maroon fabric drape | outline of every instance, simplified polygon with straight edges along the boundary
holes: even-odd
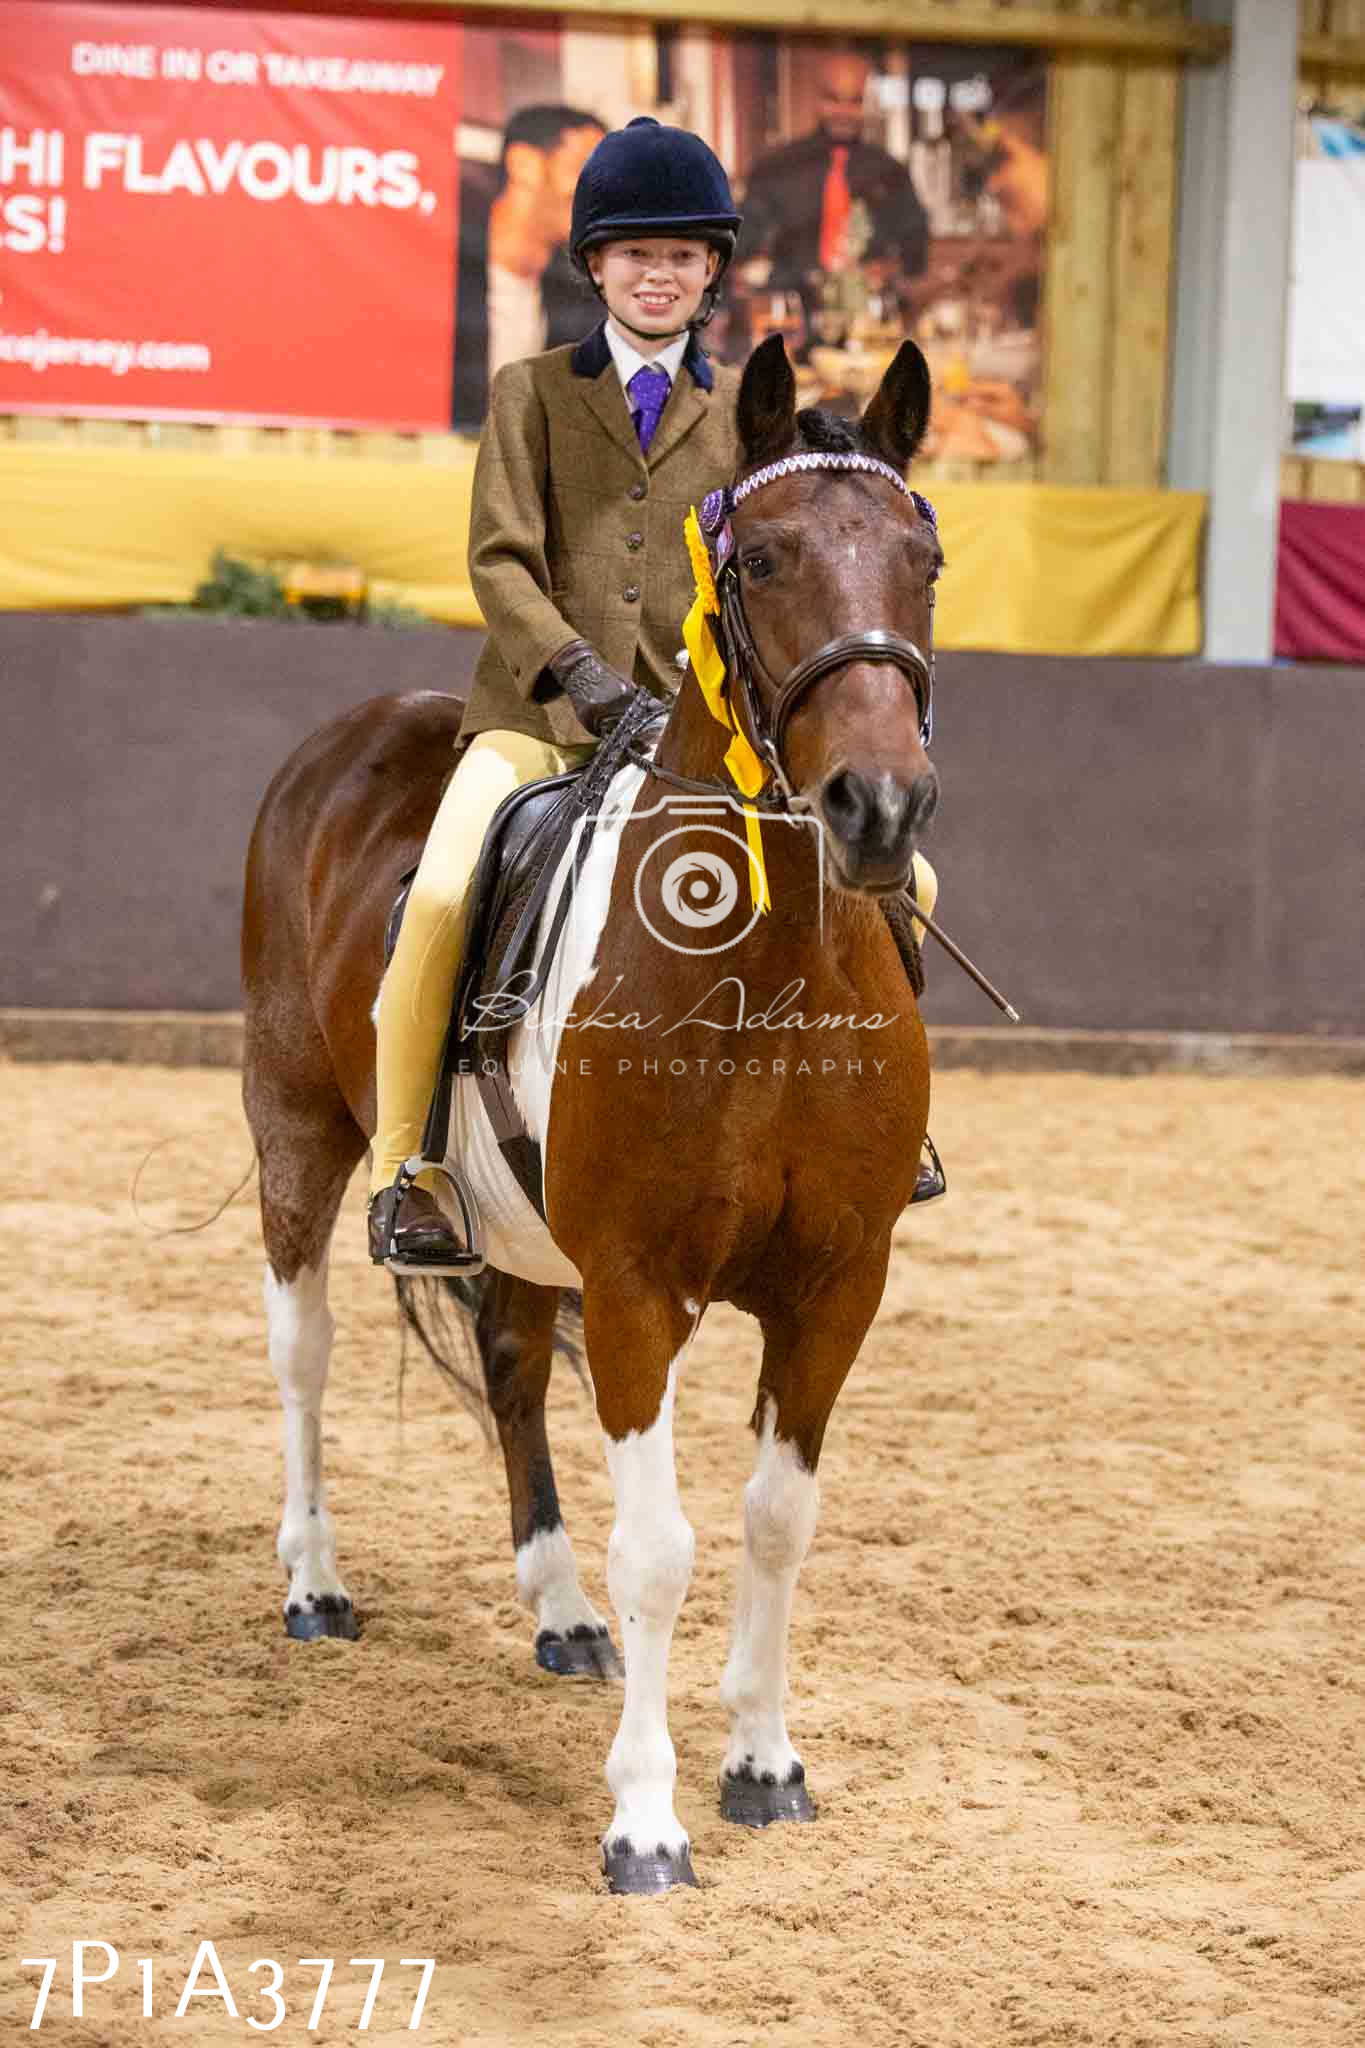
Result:
[[[1365,504],[1284,501],[1280,506],[1274,652],[1281,657],[1365,663]]]

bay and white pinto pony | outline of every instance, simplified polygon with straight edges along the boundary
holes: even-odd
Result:
[[[922,1022],[877,898],[904,887],[937,790],[925,749],[932,589],[942,561],[931,513],[901,480],[928,418],[929,374],[917,349],[905,344],[859,423],[795,412],[794,379],[779,340],[751,357],[740,393],[741,476],[704,509],[717,615],[707,625],[726,658],[732,715],[767,777],[760,837],[770,909],[754,908],[752,830],[726,802],[735,737],[689,670],[651,762],[619,773],[588,855],[551,981],[510,1045],[515,1094],[544,1159],[544,1222],[508,1171],[471,1080],[457,1084],[451,1150],[475,1185],[486,1232],[488,1267],[449,1293],[474,1319],[484,1387],[505,1455],[520,1595],[535,1614],[538,1661],[550,1671],[608,1674],[617,1664],[605,1625],[584,1594],[558,1503],[543,1413],[562,1289],[581,1291],[585,1351],[617,1504],[606,1573],[624,1650],[625,1702],[606,1770],[616,1805],[602,1843],[612,1889],[649,1892],[694,1881],[686,1831],[676,1812],[666,1687],[670,1640],[691,1572],[695,1539],[677,1489],[672,1432],[684,1365],[707,1305],[725,1299],[757,1317],[764,1341],[753,1418],[758,1458],[744,1497],[745,1546],[732,1644],[721,1687],[731,1724],[720,1773],[724,1813],[750,1826],[814,1815],[785,1715],[787,1635],[794,1586],[816,1522],[818,1461],[827,1419],[883,1294],[893,1226],[912,1194],[928,1111],[929,1069]],[[285,1409],[286,1501],[279,1537],[290,1635],[357,1634],[322,1483],[321,1416],[332,1328],[325,1291],[328,1246],[342,1195],[374,1129],[374,1006],[385,922],[400,874],[415,863],[447,773],[461,706],[430,694],[375,700],[309,739],[275,777],[259,815],[248,860],[243,947],[246,1018],[245,1103],[259,1154],[270,1349]]]

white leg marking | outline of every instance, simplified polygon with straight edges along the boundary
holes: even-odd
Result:
[[[334,1526],[325,1504],[321,1452],[321,1412],[334,1326],[327,1304],[327,1258],[325,1252],[317,1269],[301,1268],[293,1283],[282,1283],[267,1266],[264,1287],[270,1357],[280,1390],[284,1412],[286,1500],[277,1543],[278,1554],[290,1576],[285,1613],[295,1606],[312,1613],[324,1598],[350,1605],[350,1598],[336,1571]]]
[[[566,1637],[575,1629],[603,1630],[606,1624],[587,1599],[580,1584],[575,1557],[565,1529],[561,1525],[552,1531],[538,1530],[529,1541],[517,1548],[515,1564],[519,1598],[535,1614],[537,1634],[550,1631]]]
[[[603,1846],[615,1848],[626,1842],[639,1854],[662,1849],[676,1856],[686,1849],[689,1840],[674,1811],[675,1753],[667,1727],[667,1675],[672,1632],[689,1583],[694,1553],[694,1533],[680,1506],[674,1459],[673,1416],[678,1371],[687,1346],[672,1363],[657,1419],[649,1428],[605,1444],[618,1513],[608,1546],[608,1584],[621,1627],[626,1672],[624,1710],[607,1762],[607,1779],[617,1803]]]
[[[770,1772],[779,1783],[785,1783],[800,1760],[788,1737],[785,1721],[787,1639],[795,1582],[812,1539],[818,1510],[818,1484],[791,1443],[775,1440],[775,1404],[769,1398],[755,1470],[745,1490],[745,1552],[741,1563],[733,1643],[721,1685],[721,1697],[732,1716],[731,1735],[723,1768],[728,1775],[748,1771],[761,1778]]]

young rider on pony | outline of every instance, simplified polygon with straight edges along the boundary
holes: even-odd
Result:
[[[474,479],[470,537],[471,581],[488,629],[460,731],[465,748],[433,821],[377,1007],[377,1107],[369,1216],[370,1256],[399,1270],[456,1270],[469,1253],[421,1177],[400,1195],[394,1184],[405,1161],[418,1151],[435,1084],[461,952],[467,894],[487,827],[499,803],[520,784],[583,764],[642,688],[669,703],[680,680],[675,658],[693,586],[682,526],[689,508],[736,473],[738,371],[711,364],[698,340],[733,252],[740,221],[722,165],[702,139],[644,116],[603,138],[585,164],[574,195],[570,255],[606,305],[606,319],[584,342],[507,365],[495,377]],[[931,867],[915,854],[918,900],[931,912],[936,888]],[[925,1167],[914,1200],[942,1192],[941,1178]]]

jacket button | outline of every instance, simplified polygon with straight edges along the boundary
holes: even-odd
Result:
[[[623,597],[626,602],[632,603],[638,601],[641,592],[637,585],[632,584],[625,587]]]
[[[643,500],[647,494],[647,484],[643,481],[637,481],[630,488],[628,494],[630,499],[637,502]]]
[[[644,537],[641,532],[637,531],[627,535],[625,545],[629,551],[637,551],[643,544]]]

